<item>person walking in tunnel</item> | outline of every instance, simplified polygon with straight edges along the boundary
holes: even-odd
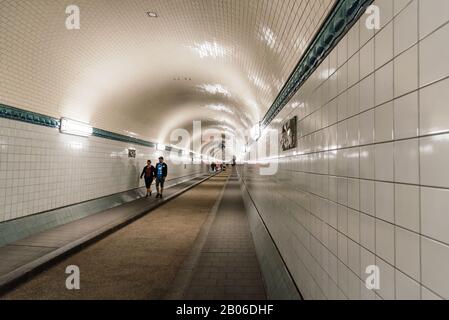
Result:
[[[159,162],[156,166],[156,183],[157,193],[158,191],[156,198],[162,198],[163,196],[164,183],[168,173],[168,167],[166,163],[165,164],[164,159],[163,157],[159,157]]]
[[[155,167],[151,164],[151,160],[148,160],[147,163],[148,164],[144,167],[140,177],[142,180],[143,176],[145,180],[145,184],[147,191],[146,197],[148,198],[152,193],[151,186],[153,181],[155,177]]]

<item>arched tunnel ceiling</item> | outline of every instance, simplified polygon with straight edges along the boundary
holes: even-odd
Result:
[[[181,127],[191,131],[193,120],[201,120],[206,127],[226,126],[228,131],[248,129],[263,117],[336,0],[68,0],[5,0],[0,2],[1,27],[0,38],[0,102],[13,106],[57,117],[63,116],[91,123],[95,127],[156,141],[167,141],[171,130]],[[74,4],[80,8],[81,30],[66,30],[66,7]],[[149,17],[147,12],[157,12],[158,18]]]

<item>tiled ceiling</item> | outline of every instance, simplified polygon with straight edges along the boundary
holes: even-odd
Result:
[[[2,0],[0,6],[0,102],[21,108],[58,117],[64,116],[88,122],[99,128],[165,142],[173,128],[192,128],[192,120],[203,120],[203,125],[224,127],[232,131],[246,129],[259,121],[271,105],[310,41],[336,0],[68,0]],[[80,6],[81,30],[66,30],[66,7],[73,4]],[[148,11],[157,13],[157,18],[148,17]]]

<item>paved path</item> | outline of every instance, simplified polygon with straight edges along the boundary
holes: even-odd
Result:
[[[160,299],[174,297],[180,299],[222,299],[226,300],[241,299],[262,299],[266,298],[262,279],[244,207],[238,180],[236,174],[222,173],[206,181],[171,201],[166,203],[134,222],[54,264],[4,295],[0,299]],[[65,270],[68,265],[77,265],[81,270],[81,291],[68,291],[65,286],[66,275]],[[56,236],[35,237],[38,250],[54,250],[53,245],[60,245],[60,237]],[[76,235],[76,229],[62,228],[69,240]],[[22,242],[24,248],[33,247],[32,239],[27,239]],[[112,209],[121,212],[128,205]],[[9,247],[11,257],[18,252]],[[138,204],[155,200],[139,200]],[[34,259],[32,253],[26,259]],[[89,228],[96,229],[94,222]]]
[[[228,300],[261,300],[266,299],[264,286],[247,217],[245,210],[237,175],[233,172],[227,185],[212,223],[209,230],[202,231],[208,234],[201,250],[189,284],[183,295],[183,299],[196,299],[205,300],[209,299]]]
[[[2,299],[158,299],[164,296],[180,265],[188,254],[199,232],[227,178],[216,176],[154,210],[138,220],[79,251],[41,272],[2,297]],[[81,278],[81,291],[70,291],[66,289],[65,284],[66,277],[65,270],[68,265],[75,265],[80,268]],[[139,202],[154,201],[154,195],[152,200],[143,199]],[[119,212],[124,209],[116,208]]]
[[[51,260],[75,248],[84,243],[116,228],[138,217],[159,206],[174,197],[187,188],[191,187],[205,179],[208,176],[201,176],[168,188],[165,192],[165,199],[147,198],[143,198],[78,220],[28,237],[5,246],[0,247],[0,287],[6,283],[7,284]]]

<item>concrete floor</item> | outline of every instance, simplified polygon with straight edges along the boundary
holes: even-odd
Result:
[[[195,299],[204,300],[210,299],[219,300],[266,300],[266,295],[262,275],[260,269],[252,236],[241,193],[240,183],[234,171],[227,184],[215,216],[209,230],[205,242],[193,271],[192,278],[182,298],[189,300]]]
[[[208,216],[227,180],[228,176],[225,172],[209,180],[171,201],[126,227],[114,233],[56,264],[4,295],[0,299],[161,299],[167,295],[167,291],[175,277],[181,264],[190,253],[192,247],[204,222]],[[81,289],[72,291],[66,289],[65,285],[66,277],[65,270],[68,265],[77,265],[80,269]]]

